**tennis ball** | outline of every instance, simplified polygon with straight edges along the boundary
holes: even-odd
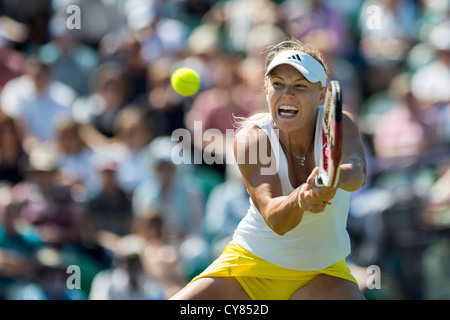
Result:
[[[190,68],[183,67],[174,71],[171,76],[171,83],[174,90],[179,94],[183,96],[190,96],[195,94],[198,90],[200,86],[200,79],[198,74],[194,70]]]

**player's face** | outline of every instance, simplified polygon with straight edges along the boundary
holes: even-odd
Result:
[[[266,98],[273,118],[276,125],[279,129],[290,130],[298,129],[311,121],[315,121],[316,107],[322,105],[325,95],[326,89],[322,89],[320,83],[311,83],[297,70],[293,67],[289,65],[280,65],[270,73],[266,82]]]

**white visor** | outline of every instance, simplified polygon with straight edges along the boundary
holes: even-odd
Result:
[[[276,67],[282,64],[287,64],[292,66],[304,75],[309,81],[313,83],[317,82],[321,82],[322,87],[326,87],[326,82],[327,78],[325,70],[323,66],[315,59],[311,56],[303,52],[295,50],[287,50],[281,52],[272,60],[267,69],[265,76],[266,76]]]

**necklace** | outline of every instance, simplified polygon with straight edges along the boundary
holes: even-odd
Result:
[[[281,143],[285,148],[286,149],[300,161],[300,165],[303,166],[305,165],[306,157],[312,145],[312,143],[314,139],[314,134],[313,134],[307,149],[306,150],[304,154],[305,155],[300,156],[296,155],[289,145],[285,145],[285,144],[281,142],[281,138],[280,141]]]

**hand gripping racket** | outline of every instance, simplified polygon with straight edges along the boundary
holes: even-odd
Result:
[[[315,180],[315,185],[318,187],[336,187],[339,177],[341,160],[342,140],[342,98],[340,85],[338,81],[331,80],[327,89],[324,106],[324,112],[322,122],[322,151],[320,157],[319,171]]]

